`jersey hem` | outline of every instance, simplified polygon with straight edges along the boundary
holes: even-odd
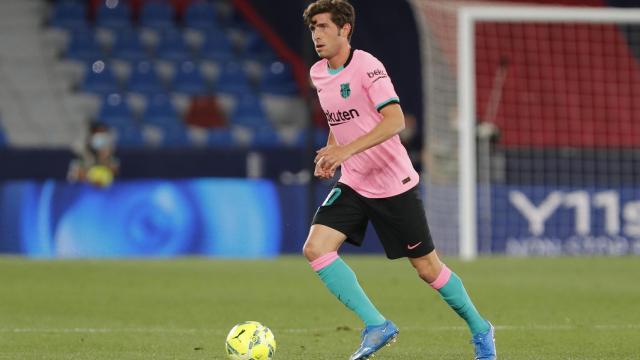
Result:
[[[354,191],[360,195],[367,198],[376,199],[388,198],[400,195],[412,189],[419,184],[419,176],[416,172],[416,176],[412,178],[410,182],[403,184],[403,188],[396,192],[386,193],[381,195],[379,194],[374,194],[358,188],[348,181],[346,181],[341,177],[338,182],[348,186]]]

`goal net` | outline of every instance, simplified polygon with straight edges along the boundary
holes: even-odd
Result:
[[[434,238],[440,250],[469,260],[480,254],[497,253],[514,255],[606,254],[640,254],[640,9],[624,9],[562,6],[500,2],[440,0],[411,0],[421,33],[425,92],[425,179],[427,187],[426,207]]]

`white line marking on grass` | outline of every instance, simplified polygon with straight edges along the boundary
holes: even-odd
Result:
[[[226,334],[226,330],[216,329],[188,328],[153,328],[148,328],[0,328],[0,333],[78,333],[82,334],[93,333],[97,334],[112,333],[143,333],[176,334],[211,333],[218,334]],[[533,324],[531,325],[497,325],[496,329],[500,331],[571,331],[583,329],[588,330],[610,331],[621,330],[640,330],[640,324],[595,324],[582,326],[578,325],[569,325],[551,324],[541,325]],[[400,329],[410,331],[442,332],[451,331],[467,331],[467,326],[405,326]],[[280,333],[307,333],[322,332],[345,331],[337,329],[337,327],[326,327],[324,328],[275,328],[274,330]],[[359,329],[351,329],[351,331],[359,331]]]

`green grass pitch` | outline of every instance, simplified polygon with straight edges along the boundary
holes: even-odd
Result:
[[[45,261],[0,257],[0,359],[91,359],[225,359],[223,343],[227,332],[235,323],[247,320],[261,321],[274,331],[277,342],[276,360],[347,359],[359,342],[360,321],[330,295],[301,257],[284,257],[272,260],[244,261],[191,258],[171,260]],[[541,259],[485,258],[468,264],[447,258],[449,266],[461,276],[477,306],[496,326],[499,360],[640,359],[640,258],[561,258]],[[441,360],[473,359],[472,350],[465,325],[414,272],[406,260],[387,261],[379,256],[345,257],[356,272],[364,288],[382,312],[397,323],[401,330],[398,342],[392,347],[383,349],[376,358],[382,360],[436,359]]]

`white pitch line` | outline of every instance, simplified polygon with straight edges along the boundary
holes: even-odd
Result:
[[[112,333],[165,333],[182,334],[209,333],[224,334],[227,332],[219,329],[175,328],[0,328],[0,333],[78,333],[82,334],[93,333],[97,334]],[[605,331],[622,330],[640,330],[640,324],[598,324],[586,326],[551,324],[545,325],[499,325],[495,327],[499,331],[572,331],[581,329]],[[468,327],[462,326],[429,326],[423,327],[407,326],[400,329],[410,331],[442,332],[449,331],[466,331]],[[281,333],[307,333],[341,331],[334,328],[327,327],[325,328],[287,328],[273,329]],[[355,331],[360,329],[350,329]]]

